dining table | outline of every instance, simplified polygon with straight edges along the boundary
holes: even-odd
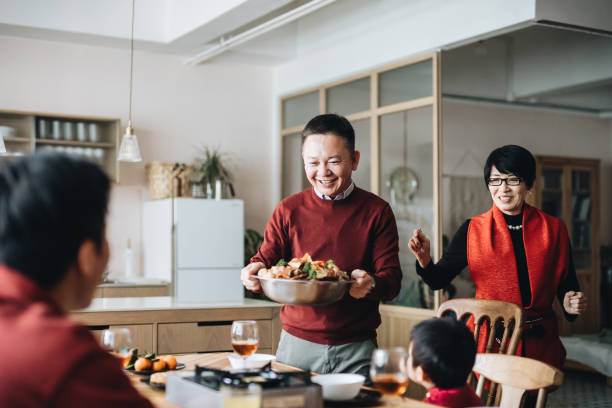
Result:
[[[228,356],[233,353],[227,352],[218,352],[216,353],[204,353],[176,355],[177,361],[185,365],[183,370],[189,371],[193,371],[196,365],[208,367],[223,370],[231,368]],[[129,371],[126,371],[136,389],[143,395],[150,400],[155,407],[160,408],[180,408],[180,407],[166,400],[165,391],[154,388],[142,380],[143,377]],[[425,403],[419,400],[403,396],[388,396],[384,395],[379,399],[378,407],[399,407],[403,408],[422,407],[436,407],[436,405]],[[292,372],[301,371],[300,369],[274,361],[271,368],[278,372]],[[350,404],[342,405],[350,408]]]

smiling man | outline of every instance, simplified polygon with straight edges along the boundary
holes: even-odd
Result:
[[[277,353],[277,360],[291,365],[321,373],[340,372],[353,372],[367,375],[372,352],[376,345],[376,329],[380,323],[379,301],[392,299],[399,292],[401,281],[397,226],[390,206],[379,197],[356,186],[351,177],[358,167],[360,155],[355,149],[354,129],[346,118],[333,114],[315,116],[302,131],[302,153],[306,176],[313,187],[287,198],[279,203],[267,225],[262,246],[242,272],[243,285],[249,290],[260,291],[259,281],[251,277],[260,269],[276,264],[280,259],[289,259],[310,253],[313,259],[324,260],[333,259],[340,268],[348,272],[355,281],[344,298],[331,305],[314,307],[284,305],[281,311],[283,330]]]

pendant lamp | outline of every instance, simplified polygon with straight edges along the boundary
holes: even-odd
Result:
[[[134,43],[134,26],[135,4],[135,0],[132,1],[131,40],[130,65],[130,78],[129,101],[129,108],[128,125],[123,136],[120,147],[117,159],[118,161],[131,162],[141,162],[141,158],[140,151],[136,135],[134,134],[131,120],[132,108],[133,78],[133,65]]]

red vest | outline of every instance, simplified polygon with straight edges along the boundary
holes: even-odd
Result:
[[[543,317],[538,323],[544,326],[544,337],[528,337],[518,345],[517,354],[540,360],[560,368],[565,360],[565,351],[559,339],[557,321],[551,309],[560,281],[566,277],[569,265],[569,239],[566,227],[561,220],[546,214],[535,208],[525,204],[523,212],[522,231],[532,296],[530,305],[524,307],[526,320]],[[476,298],[506,301],[522,306],[514,248],[505,218],[499,209],[494,204],[492,210],[471,219],[468,229],[467,240],[467,258],[472,280],[476,286]],[[482,353],[486,340],[486,334],[481,339],[478,350]]]

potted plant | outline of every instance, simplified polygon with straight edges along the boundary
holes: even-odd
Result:
[[[201,147],[201,156],[194,159],[193,165],[194,169],[190,174],[190,180],[193,186],[192,195],[198,197],[204,196],[204,191],[206,192],[205,196],[208,198],[213,198],[213,189],[215,189],[215,198],[219,199],[223,198],[223,192],[225,187],[229,187],[232,198],[234,195],[234,191],[232,183],[233,178],[224,161],[227,162],[226,155],[222,153],[217,149],[212,149],[208,147]]]

